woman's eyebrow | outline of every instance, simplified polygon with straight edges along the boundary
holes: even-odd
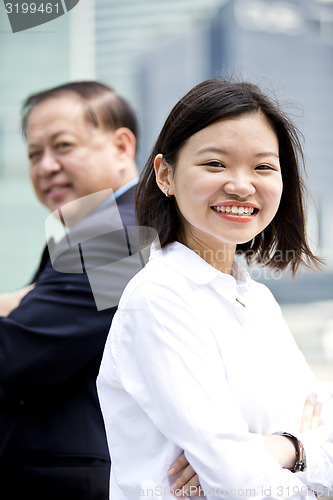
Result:
[[[254,156],[258,157],[273,156],[277,158],[279,158],[279,155],[276,153],[272,151],[267,151],[265,152],[260,152],[255,154]]]
[[[204,148],[198,149],[196,153],[199,154],[208,153],[206,152],[213,153],[227,155],[231,154],[226,150],[213,146],[205,146]],[[278,154],[272,151],[262,151],[264,152],[259,152],[254,154],[254,156],[259,157],[273,156],[277,158],[279,158]]]
[[[197,150],[197,154],[200,154],[208,152],[213,153],[228,155],[229,154],[228,151],[222,149],[217,147],[211,146],[206,146],[202,148]]]

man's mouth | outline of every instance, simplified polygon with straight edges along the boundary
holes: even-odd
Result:
[[[48,194],[52,194],[52,193],[56,194],[57,192],[59,193],[65,190],[69,189],[70,185],[68,184],[64,184],[62,185],[54,185],[46,189],[45,188],[45,193]]]
[[[47,189],[47,192],[51,192],[61,189],[68,187],[67,185],[54,185]]]

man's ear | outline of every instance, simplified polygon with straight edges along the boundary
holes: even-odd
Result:
[[[173,195],[172,167],[165,161],[162,154],[158,154],[154,160],[154,167],[156,179],[157,184],[163,193],[169,196]],[[167,189],[167,194],[166,192]]]
[[[113,138],[114,144],[118,152],[120,159],[127,159],[129,158],[134,160],[136,152],[136,138],[131,130],[125,127],[120,127],[113,132]]]

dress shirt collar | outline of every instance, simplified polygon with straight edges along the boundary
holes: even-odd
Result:
[[[114,198],[116,199],[118,198],[127,191],[138,183],[138,179],[137,177],[128,182],[124,185],[114,192]]]
[[[163,257],[164,264],[169,265],[175,269],[181,274],[196,284],[206,284],[215,280],[223,281],[225,285],[232,287],[249,284],[250,277],[246,270],[234,260],[232,267],[231,274],[223,273],[209,264],[192,250],[179,242],[176,241],[161,249],[156,241],[151,248],[150,260]]]
[[[97,212],[104,209],[110,205],[117,199],[126,192],[138,183],[138,178],[135,178],[130,181],[117,190],[112,193],[103,203],[96,211]]]

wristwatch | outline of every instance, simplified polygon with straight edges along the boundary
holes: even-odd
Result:
[[[296,439],[298,438],[286,432],[278,432],[275,434],[287,437],[293,442],[295,448],[296,454],[296,461],[294,467],[290,469],[289,470],[294,473],[298,472],[303,471],[306,469],[306,457],[303,445],[300,440]]]

